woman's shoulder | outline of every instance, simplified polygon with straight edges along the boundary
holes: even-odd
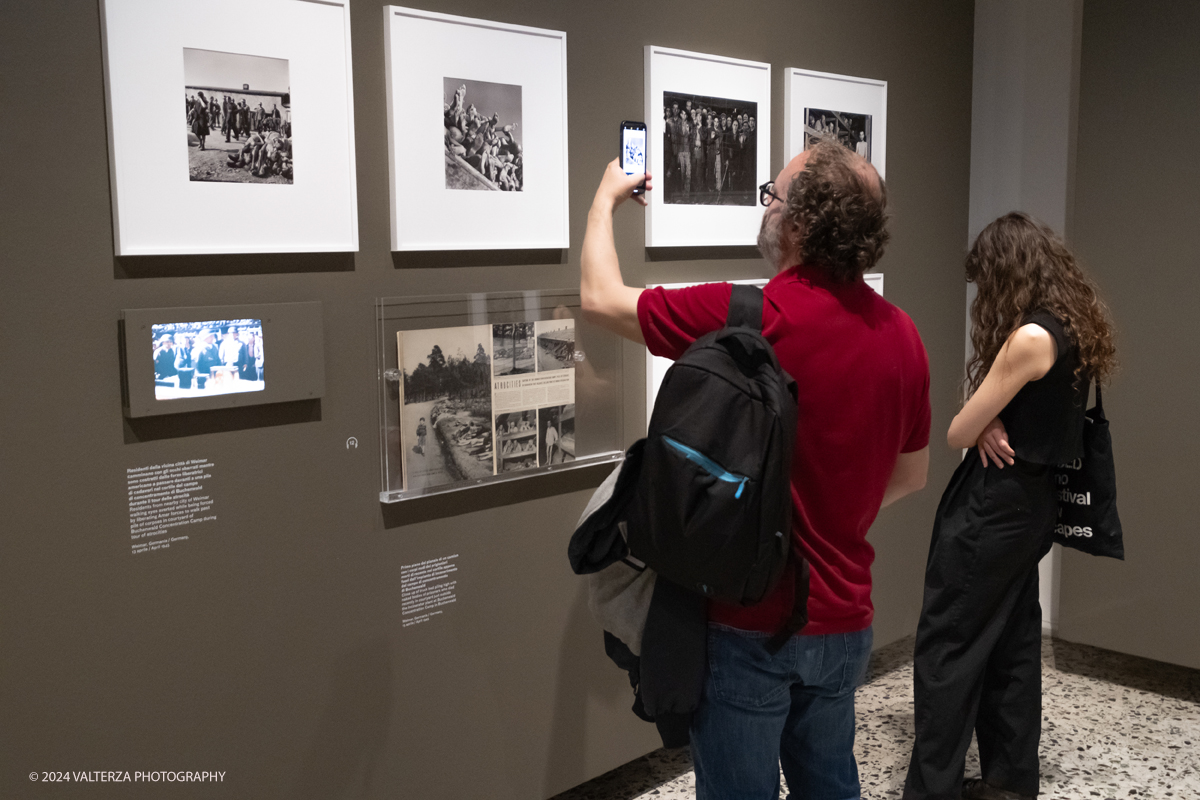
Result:
[[[1072,347],[1073,343],[1071,336],[1067,332],[1066,321],[1060,318],[1053,312],[1048,309],[1041,308],[1027,314],[1022,321],[1022,328],[1041,329],[1047,332],[1054,342],[1059,355],[1066,353]]]
[[[1047,308],[1040,308],[1026,314],[1022,320],[1022,327],[1036,326],[1046,330],[1056,339],[1065,337],[1066,323]]]
[[[1010,346],[1013,350],[1027,354],[1034,353],[1043,349],[1048,345],[1052,347],[1056,346],[1056,338],[1053,332],[1044,326],[1034,321],[1027,321],[1015,330],[1009,340]]]
[[[1014,370],[1026,376],[1027,381],[1037,380],[1046,375],[1058,360],[1059,348],[1057,338],[1045,327],[1034,322],[1028,322],[1020,327],[1011,335],[1005,348],[1005,359]]]

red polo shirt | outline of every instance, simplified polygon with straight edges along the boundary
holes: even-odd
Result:
[[[779,273],[764,289],[763,329],[782,366],[798,382],[798,428],[792,468],[793,530],[811,566],[809,621],[803,634],[847,633],[865,629],[873,621],[870,568],[875,554],[865,535],[877,514],[899,453],[917,451],[927,446],[930,428],[928,357],[912,319],[859,280],[847,284],[830,281],[821,270],[800,265]],[[727,282],[670,290],[656,288],[642,292],[638,304],[639,323],[650,353],[675,360],[698,337],[724,326],[732,287]],[[743,630],[775,632],[786,619],[792,606],[794,582],[789,570],[772,593],[759,604],[745,608],[712,602],[709,620]]]

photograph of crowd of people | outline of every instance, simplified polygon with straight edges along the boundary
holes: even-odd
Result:
[[[538,413],[535,409],[500,414],[495,417],[496,437],[498,449],[497,464],[497,474],[536,467],[539,460]]]
[[[849,113],[826,109],[806,108],[804,112],[804,147],[806,151],[817,138],[824,138],[833,140],[871,161],[871,115]]]
[[[155,324],[152,328],[156,400],[164,400],[212,396],[238,392],[262,391],[265,387],[262,323],[256,319],[241,319]]]
[[[539,426],[539,464],[546,465],[564,463],[575,460],[574,404],[544,408],[538,411]]]
[[[536,322],[535,327],[536,334],[537,368],[539,372],[548,370],[569,369],[575,367],[575,328],[573,319],[555,319]]]
[[[535,352],[535,325],[532,321],[523,323],[500,323],[492,325],[493,335],[493,368],[495,376],[531,373],[536,371]]]
[[[490,338],[491,326],[481,325],[398,332],[397,342],[403,378],[403,393],[401,398],[401,435],[405,461],[404,477],[406,490],[423,489],[492,475],[494,467],[492,423]]]
[[[522,86],[446,77],[444,81],[445,170],[446,189],[467,190],[521,191],[523,187],[522,96]]]
[[[184,48],[185,103],[190,181],[293,184],[292,137],[289,62],[285,59]]]
[[[664,91],[663,174],[660,184],[663,192],[663,202],[668,204],[755,205],[757,201],[757,103]]]

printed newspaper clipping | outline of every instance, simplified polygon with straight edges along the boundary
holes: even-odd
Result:
[[[572,318],[532,322],[507,323],[397,332],[397,346],[402,378],[400,401],[401,444],[404,454],[404,490],[418,490],[575,460],[575,326]]]

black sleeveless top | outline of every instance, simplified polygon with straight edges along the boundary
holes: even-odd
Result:
[[[1038,310],[1028,315],[1021,324],[1035,323],[1053,335],[1057,349],[1057,358],[1050,370],[1040,379],[1028,382],[998,415],[1005,427],[1010,444],[1018,458],[1032,463],[1052,465],[1064,463],[1082,455],[1082,435],[1089,382],[1085,373],[1076,381],[1075,371],[1079,364],[1078,348],[1068,337],[1062,325],[1048,310]]]

